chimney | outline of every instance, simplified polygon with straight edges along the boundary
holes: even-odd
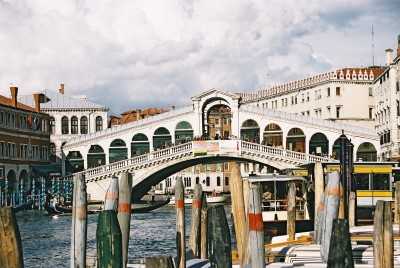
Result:
[[[64,94],[64,84],[61,84],[61,88],[59,90],[60,94]]]
[[[397,56],[400,57],[400,34],[398,37],[398,43],[397,52]]]
[[[10,87],[11,97],[11,104],[13,107],[17,107],[17,99],[18,91],[18,87]]]
[[[36,112],[40,112],[40,94],[36,93],[34,94],[33,95],[35,102],[35,110]]]
[[[386,52],[386,65],[390,65],[392,62],[392,54],[393,50],[391,49],[387,49],[385,50]]]

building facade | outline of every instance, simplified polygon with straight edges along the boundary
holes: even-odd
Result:
[[[383,71],[383,67],[372,67],[370,68],[345,68],[335,71],[324,73],[289,83],[275,86],[252,93],[240,93],[244,103],[259,106],[263,108],[272,109],[324,119],[375,129],[373,85],[374,81]]]
[[[375,108],[374,115],[376,119],[375,124],[376,133],[380,136],[381,152],[381,158],[387,160],[400,160],[400,78],[400,34],[398,37],[398,43],[397,52],[393,60],[393,49],[386,49],[386,67],[381,74],[377,76],[374,82]]]
[[[0,186],[2,190],[3,204],[6,199],[8,204],[12,203],[15,204],[17,200],[9,200],[14,197],[9,193],[17,193],[21,190],[24,191],[31,188],[31,179],[39,175],[42,170],[50,166],[50,134],[49,129],[50,115],[40,111],[40,103],[43,96],[37,93],[32,96],[34,103],[33,107],[25,105],[17,101],[18,97],[18,87],[10,87],[11,99],[0,95]]]
[[[89,102],[85,96],[71,96],[65,95],[65,88],[63,83],[58,92],[47,90],[43,90],[38,93],[44,96],[41,105],[40,110],[50,115],[49,125],[51,136],[50,135],[51,144],[50,157],[52,162],[61,166],[62,152],[62,146],[69,140],[75,137],[100,131],[107,128],[108,112],[109,108],[92,102]],[[72,155],[65,156],[71,160],[69,165],[66,168],[66,172],[70,172],[74,173],[83,169],[83,164],[80,160],[79,152],[74,152]],[[19,101],[28,105],[34,102],[31,96],[20,96]]]

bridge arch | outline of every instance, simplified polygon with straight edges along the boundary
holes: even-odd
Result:
[[[156,129],[153,136],[153,149],[157,149],[164,148],[172,143],[170,131],[166,128],[164,127],[160,127]]]
[[[185,121],[182,121],[178,122],[175,128],[175,144],[177,145],[188,141],[192,141],[193,139],[193,130],[192,126],[189,122]]]
[[[148,138],[145,134],[141,133],[137,133],[132,137],[131,146],[131,157],[132,157],[144,154],[150,152],[150,143]]]
[[[306,137],[302,129],[298,128],[299,127],[294,127],[289,130],[287,135],[286,142],[286,149],[299,152],[305,153],[306,151]]]
[[[367,142],[363,142],[365,143],[360,144],[357,149],[356,152],[356,160],[359,161],[377,161],[377,151],[375,147],[372,143]]]
[[[309,151],[312,155],[313,154],[321,156],[328,156],[329,154],[329,141],[327,137],[323,133],[319,132],[317,132],[312,135],[309,142]]]
[[[91,145],[87,155],[87,159],[88,167],[89,168],[100,166],[105,164],[106,162],[106,155],[101,145],[95,144],[96,145]]]
[[[281,125],[279,125],[275,123],[270,123],[264,128],[263,137],[263,144],[269,146],[278,146],[278,147],[282,146],[283,142],[283,132],[280,126]]]
[[[119,138],[112,141],[109,147],[109,163],[113,163],[128,158],[128,152],[126,144],[122,139]]]
[[[244,121],[241,126],[240,133],[241,139],[245,141],[251,141],[255,143],[260,143],[260,129],[259,125],[256,120],[252,119],[248,119]]]

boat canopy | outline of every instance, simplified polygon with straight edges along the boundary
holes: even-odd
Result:
[[[288,181],[306,181],[306,180],[303,176],[293,175],[282,175],[271,173],[273,174],[254,174],[254,173],[247,176],[243,176],[243,179],[248,179],[248,180],[250,183],[254,182],[258,182],[277,181],[283,181],[281,182]]]

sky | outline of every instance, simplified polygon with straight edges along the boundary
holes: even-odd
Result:
[[[213,88],[225,89],[231,92],[253,92],[262,87],[269,87],[343,68],[365,67],[386,64],[385,49],[392,48],[396,54],[398,37],[400,33],[400,1],[396,0],[285,0],[133,0],[0,0],[0,94],[9,97],[11,86],[17,86],[19,95],[29,95],[45,89],[58,91],[60,84],[65,84],[65,95],[86,95],[88,100],[110,108],[109,115],[118,116],[124,111],[137,109],[183,107],[191,104],[191,97]]]

